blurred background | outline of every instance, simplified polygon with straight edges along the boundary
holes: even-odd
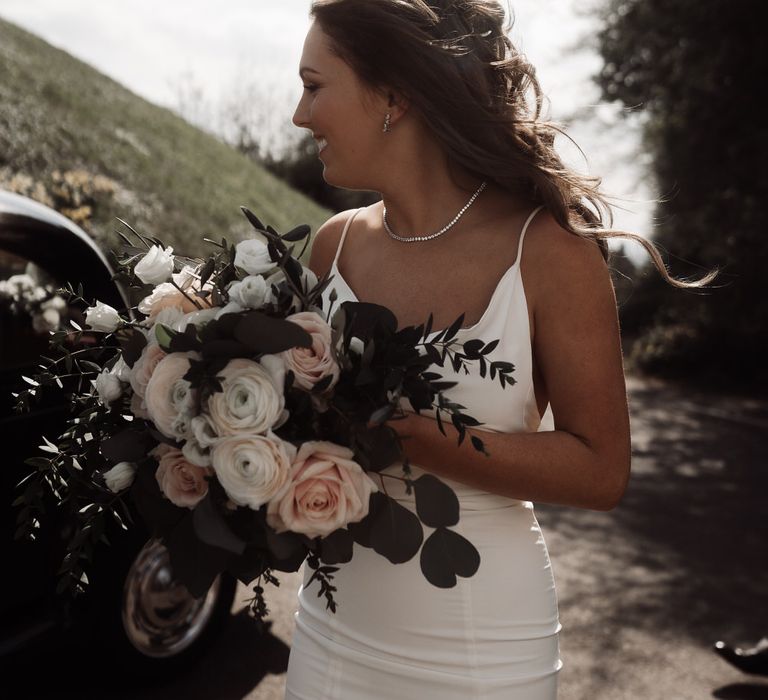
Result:
[[[753,642],[768,631],[766,488],[768,409],[768,296],[762,283],[768,250],[766,226],[768,127],[757,100],[768,62],[755,0],[628,0],[513,0],[513,40],[536,66],[552,118],[564,125],[586,156],[564,137],[557,146],[570,166],[603,178],[603,191],[615,197],[615,225],[656,241],[673,276],[695,278],[717,266],[723,271],[711,289],[675,290],[661,280],[639,244],[612,243],[611,267],[617,292],[633,424],[633,478],[623,504],[608,514],[537,505],[558,581],[563,628],[563,698],[768,698],[768,685],[741,676],[713,655],[709,645],[719,637]],[[237,207],[246,205],[281,232],[305,222],[314,230],[334,212],[375,202],[377,193],[339,190],[325,184],[312,135],[290,123],[302,90],[297,71],[308,22],[309,0],[188,0],[184,3],[4,0],[0,1],[0,188],[23,194],[55,208],[79,224],[105,249],[115,245],[115,216],[191,255],[204,253],[203,237],[241,239],[250,228]],[[281,698],[297,578],[286,576],[273,610],[276,621],[264,663],[217,697]],[[235,608],[243,660],[260,645]],[[195,679],[182,689],[190,699],[205,685]]]

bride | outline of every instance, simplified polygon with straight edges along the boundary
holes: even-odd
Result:
[[[462,509],[457,530],[478,548],[482,560],[476,575],[441,589],[426,582],[416,557],[398,566],[356,543],[353,559],[335,573],[337,613],[327,610],[315,584],[301,587],[285,694],[290,700],[451,699],[549,700],[556,697],[560,659],[557,596],[546,544],[533,510],[534,501],[595,510],[611,510],[621,501],[630,473],[630,431],[617,311],[608,265],[607,237],[634,237],[648,249],[664,277],[672,283],[652,244],[633,234],[609,230],[610,209],[595,182],[564,167],[553,147],[555,128],[538,118],[542,99],[533,69],[507,39],[503,8],[494,0],[315,0],[299,67],[304,89],[292,122],[315,135],[325,181],[336,187],[382,193],[379,203],[334,215],[315,233],[309,266],[320,278],[330,271],[334,278],[322,297],[324,313],[329,311],[331,289],[338,295],[331,313],[344,301],[370,301],[390,308],[401,325],[422,325],[432,312],[436,333],[465,313],[458,340],[500,340],[488,359],[513,362],[515,383],[504,387],[487,377],[453,372],[449,363],[434,370],[457,385],[445,393],[483,424],[467,431],[482,438],[489,456],[476,451],[467,440],[460,445],[450,424],[442,436],[432,413],[406,412],[407,418],[388,422],[400,435],[414,474],[431,472],[455,489]],[[413,511],[413,499],[391,475],[403,474],[399,462],[381,472],[381,487]]]

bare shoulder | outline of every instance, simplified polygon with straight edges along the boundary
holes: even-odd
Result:
[[[535,314],[553,304],[571,307],[578,298],[590,297],[596,294],[603,296],[609,292],[612,297],[612,285],[608,266],[596,241],[573,234],[559,225],[549,212],[541,212],[531,223],[525,239],[521,269],[528,298]]]
[[[319,227],[312,238],[308,267],[320,278],[325,275],[331,266],[344,228],[346,224],[357,209],[349,209],[335,214]]]

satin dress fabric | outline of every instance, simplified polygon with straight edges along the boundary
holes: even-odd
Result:
[[[482,557],[478,571],[470,578],[459,577],[455,588],[437,588],[428,582],[421,571],[418,554],[406,563],[394,565],[373,550],[355,544],[353,558],[334,574],[336,613],[328,611],[317,580],[307,586],[312,570],[305,562],[288,668],[285,698],[291,700],[554,700],[557,695],[557,678],[563,664],[560,656],[558,602],[549,554],[531,502],[496,495],[449,479],[442,479],[456,491],[460,504],[460,522],[452,528],[473,543]],[[470,365],[470,373],[454,372],[450,363],[430,368],[458,384],[443,393],[484,424],[476,429],[512,433],[555,429],[550,408],[541,417],[535,402],[528,309],[520,268],[525,232],[540,207],[531,212],[520,234],[516,262],[503,274],[480,321],[458,332],[459,342],[474,338],[501,341],[486,359],[513,362],[515,384],[502,387],[497,379],[481,378],[477,364]],[[332,267],[333,280],[324,292],[323,309],[328,312],[330,290],[336,288],[337,304],[358,300],[337,269],[339,255],[357,210],[345,226]],[[384,478],[388,494],[415,513],[414,496],[406,494],[402,481]],[[445,439],[456,440],[458,435],[448,419]],[[383,471],[402,477],[400,462]],[[413,479],[425,472],[419,465],[412,465]],[[424,525],[425,540],[434,529]]]

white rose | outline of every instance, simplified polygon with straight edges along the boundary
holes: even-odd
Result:
[[[173,247],[168,247],[164,249],[157,245],[153,245],[140,261],[136,265],[134,269],[135,274],[143,283],[157,285],[165,282],[171,277],[174,267]]]
[[[117,493],[129,487],[133,482],[137,468],[135,464],[127,462],[120,462],[103,474],[105,480],[108,487],[113,493]]]
[[[117,377],[122,382],[129,383],[131,376],[131,370],[125,362],[122,355],[121,355],[110,372]]]
[[[250,275],[258,275],[267,272],[275,267],[276,263],[271,260],[266,241],[256,238],[252,238],[240,242],[235,246],[236,251],[234,263],[236,267],[243,269]]]
[[[211,424],[217,435],[224,436],[242,433],[261,434],[276,425],[283,413],[285,400],[281,385],[278,389],[274,382],[273,374],[259,363],[248,359],[237,358],[232,360],[216,375],[221,378],[222,391],[214,393],[208,400],[208,413]]]
[[[103,370],[93,383],[97,391],[100,403],[106,406],[119,398],[122,393],[122,386],[117,376],[108,370]]]
[[[231,500],[238,505],[247,506],[255,510],[274,497],[288,481],[291,465],[297,453],[296,447],[273,434],[270,430],[266,435],[240,435],[223,438],[216,443],[211,450],[212,464],[219,481]]]
[[[120,316],[116,309],[107,304],[97,301],[96,305],[87,309],[85,315],[85,321],[88,326],[96,331],[113,332],[118,326],[121,320]]]
[[[261,275],[249,275],[242,280],[231,283],[228,288],[229,295],[231,300],[246,308],[257,309],[261,308],[264,304],[267,294],[268,289],[266,281]]]
[[[286,275],[282,269],[278,269],[266,278],[267,292],[265,299],[265,303],[277,303],[277,298],[272,290],[272,284],[279,288],[281,283],[286,279]],[[317,285],[318,279],[316,275],[308,268],[302,266],[302,285],[306,291],[310,290]],[[290,282],[285,282],[293,293],[293,298],[292,302],[294,306],[298,305],[298,298],[292,287],[290,287]]]

